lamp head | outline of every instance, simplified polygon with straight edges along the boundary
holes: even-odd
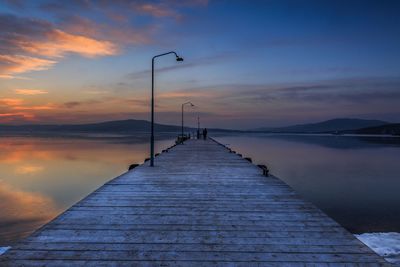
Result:
[[[181,62],[185,60],[181,57],[177,56],[176,59],[176,61]]]

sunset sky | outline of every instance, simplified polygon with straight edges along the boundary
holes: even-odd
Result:
[[[14,124],[33,123],[81,123],[123,119],[149,119],[149,102],[151,83],[151,59],[154,55],[173,50],[185,58],[184,63],[176,62],[173,56],[160,57],[156,64],[156,119],[158,123],[180,124],[180,104],[191,100],[197,107],[188,111],[188,123],[195,125],[195,116],[200,115],[204,126],[242,129],[310,122],[340,117],[379,119],[400,123],[400,5],[400,1],[352,1],[332,0],[306,1],[296,0],[290,1],[188,0],[132,1],[118,0],[24,1],[0,0],[0,123]]]

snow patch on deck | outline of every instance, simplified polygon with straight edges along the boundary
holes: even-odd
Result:
[[[7,250],[11,248],[12,247],[9,246],[5,247],[0,247],[0,255],[1,255],[7,251]]]
[[[385,233],[366,233],[355,235],[358,239],[369,247],[378,254],[384,257],[388,261],[392,263],[400,264],[400,233],[392,232]]]

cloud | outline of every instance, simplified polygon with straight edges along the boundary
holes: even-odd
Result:
[[[0,78],[14,78],[15,74],[19,74],[32,71],[36,71],[49,69],[52,65],[56,63],[56,61],[38,58],[36,57],[17,55],[0,55]]]
[[[400,79],[387,77],[385,78],[362,78],[330,80],[306,83],[298,85],[278,87],[268,91],[261,92],[257,97],[260,99],[265,99],[269,98],[279,100],[301,101],[310,103],[315,102],[327,104],[334,103],[350,103],[354,104],[361,103],[365,104],[380,101],[398,99],[400,98],[400,90],[398,89],[400,85]]]
[[[179,13],[174,9],[164,3],[155,4],[149,3],[139,3],[141,4],[134,5],[134,9],[140,13],[148,14],[155,17],[172,17],[176,19],[178,19],[181,17]]]
[[[71,15],[62,18],[60,25],[64,30],[70,33],[86,36],[88,37],[106,40],[113,43],[117,43],[121,46],[128,45],[136,45],[147,44],[151,43],[151,35],[157,28],[152,25],[139,28],[128,24],[125,22],[116,24],[118,25],[100,23],[96,22],[87,18],[76,15]]]
[[[51,110],[55,108],[55,106],[51,104],[47,104],[43,105],[27,106],[16,106],[12,108],[15,110],[24,110],[28,111],[41,110]]]
[[[24,112],[8,112],[4,113],[0,111],[0,123],[14,123],[30,121],[34,120],[35,116],[35,115],[30,113]]]
[[[335,103],[360,104],[365,104],[383,101],[391,101],[400,98],[400,78],[392,77],[384,77],[380,78],[359,78],[347,79],[327,80],[310,82],[281,84],[216,84],[216,85],[172,91],[165,93],[166,96],[187,96],[193,98],[212,100],[229,103],[240,103],[257,104],[274,103],[297,104],[301,103],[316,104],[331,104]]]
[[[68,54],[76,54],[89,58],[115,55],[121,53],[127,46],[148,44],[154,41],[155,33],[164,27],[164,19],[172,18],[176,20],[181,19],[185,10],[191,8],[206,6],[209,1],[201,0],[178,1],[170,0],[148,1],[130,1],[126,0],[106,1],[87,1],[83,0],[69,1],[45,1],[32,5],[27,4],[23,1],[9,1],[8,6],[16,11],[24,10],[23,14],[37,14],[37,17],[23,17],[10,14],[0,14],[0,78],[20,78],[19,74],[35,71],[45,70],[50,68]]]
[[[40,5],[40,8],[45,11],[55,13],[62,16],[68,13],[81,11],[82,12],[94,12],[99,9],[109,17],[114,18],[116,17],[118,21],[127,14],[138,16],[146,15],[157,18],[173,18],[178,19],[182,16],[180,10],[182,8],[190,8],[207,6],[209,0],[187,0],[183,1],[169,0],[143,1],[145,0],[118,0],[114,1],[73,1],[73,4],[69,1],[45,2]]]
[[[179,69],[192,68],[200,66],[205,66],[215,64],[217,64],[221,62],[225,62],[230,59],[234,57],[232,52],[227,52],[211,56],[194,59],[190,59],[190,63],[184,63],[186,62],[174,64],[170,66],[161,68],[157,68],[157,73],[167,72]],[[147,69],[149,70],[144,70],[127,74],[126,77],[130,79],[139,79],[144,77],[148,77],[151,73],[151,69]]]
[[[26,106],[23,99],[15,98],[0,98],[0,107],[3,106],[4,106],[7,108],[14,110],[47,110],[52,109],[56,106],[52,105],[54,104],[37,105]]]
[[[63,104],[66,108],[74,108],[78,106],[81,106],[82,104],[81,102],[77,101],[69,101],[71,102],[67,102]]]
[[[215,94],[211,95],[210,94],[208,91],[194,90],[178,90],[180,91],[176,91],[164,92],[159,94],[158,98],[163,99],[181,99],[196,98],[200,97],[204,98],[211,97],[215,96]]]
[[[136,12],[143,14],[147,14],[157,18],[168,17],[176,19],[180,19],[184,16],[179,12],[179,8],[183,7],[187,7],[206,6],[209,2],[205,0],[190,0],[184,1],[164,0],[157,2],[150,2],[130,1],[131,5]]]
[[[24,95],[34,95],[47,94],[48,92],[44,90],[34,89],[15,89],[15,93],[17,94]]]
[[[23,101],[23,99],[13,98],[0,98],[0,105],[10,106],[12,107],[22,105]]]
[[[69,53],[73,53],[90,58],[94,57],[114,55],[118,53],[118,49],[116,45],[109,41],[97,39],[75,34],[68,33],[62,30],[57,28],[52,24],[44,20],[6,15],[0,15],[0,78],[12,78],[17,74],[33,71],[46,70],[53,66],[60,58]]]
[[[23,99],[15,98],[0,98],[0,123],[14,123],[21,122],[34,121],[37,115],[33,112],[41,111],[45,111],[52,110],[56,108],[56,106],[50,103],[46,104],[36,105],[26,105]]]
[[[45,40],[36,41],[16,41],[15,44],[25,51],[37,55],[51,57],[61,57],[68,53],[75,53],[86,57],[107,56],[117,54],[117,49],[115,45],[110,42],[97,40],[80,35],[75,35],[67,33],[57,29],[54,29],[47,33]]]

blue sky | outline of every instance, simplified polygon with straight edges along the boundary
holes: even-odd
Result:
[[[174,50],[186,58],[183,63],[176,63],[173,57],[159,58],[157,62],[156,84],[157,122],[179,124],[180,104],[189,100],[196,104],[196,108],[188,111],[188,121],[194,125],[198,114],[207,127],[247,128],[309,122],[339,117],[356,117],[398,121],[400,93],[400,1],[215,1],[197,0],[181,1],[173,0],[151,1],[0,1],[0,121],[4,123],[75,123],[134,118],[149,119],[150,66],[152,55]]]

